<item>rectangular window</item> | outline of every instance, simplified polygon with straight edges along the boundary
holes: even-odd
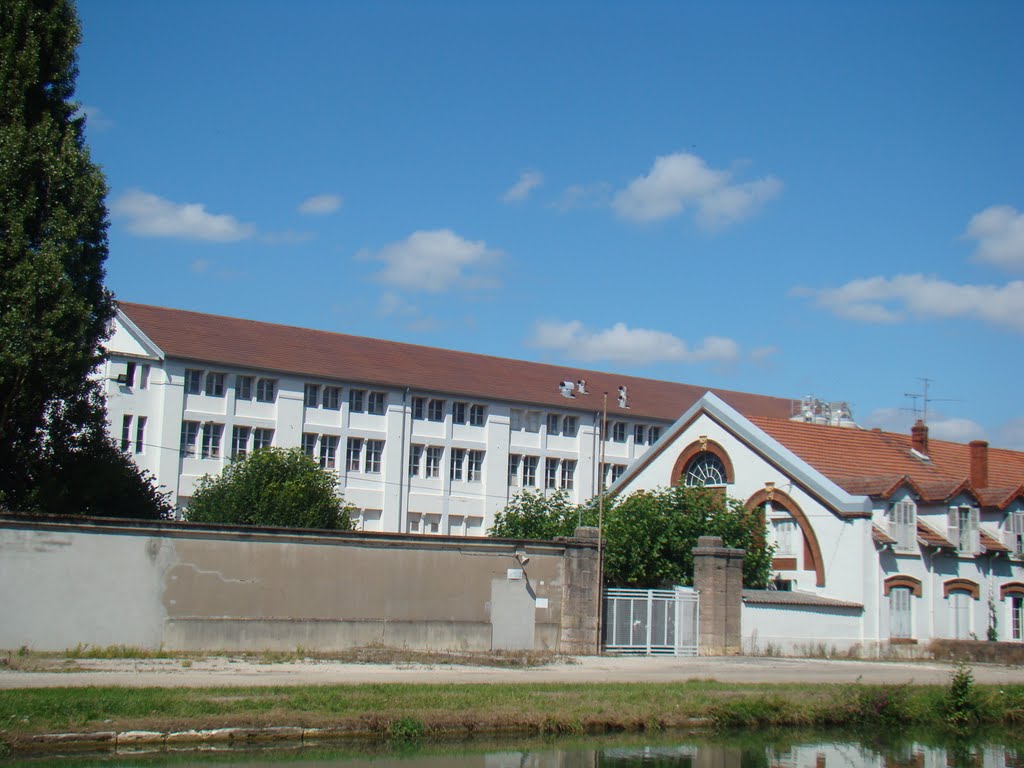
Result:
[[[541,412],[537,411],[528,411],[526,414],[525,429],[527,432],[536,433],[540,431],[541,416]]]
[[[231,459],[237,459],[246,456],[248,452],[248,447],[251,428],[246,426],[234,426],[232,432]]]
[[[545,489],[555,489],[557,486],[559,460],[556,458],[547,458],[545,461]]]
[[[948,596],[950,612],[951,628],[951,635],[956,639],[970,639],[971,633],[971,608],[972,596],[965,590],[952,590]]]
[[[306,383],[304,385],[304,405],[308,408],[314,408],[318,407],[319,401],[320,386],[316,384]]]
[[[911,589],[907,587],[893,587],[890,591],[889,597],[890,619],[890,636],[896,638],[912,638],[911,609]]]
[[[980,514],[977,508],[966,506],[951,506],[949,510],[947,521],[949,539],[955,544],[959,552],[965,554],[972,554],[978,552],[980,547],[979,525],[980,521]]]
[[[347,441],[347,451],[346,466],[347,470],[357,472],[361,471],[361,462],[363,439],[350,437]]]
[[[145,440],[145,429],[147,421],[147,417],[143,416],[139,416],[136,423],[135,440],[135,453],[140,454],[144,452]]]
[[[484,460],[485,452],[481,450],[470,450],[467,455],[466,476],[467,481],[472,482],[480,482],[482,479],[482,469]]]
[[[268,448],[272,446],[273,442],[274,430],[267,428],[257,428],[253,430],[253,450],[258,450],[262,448]]]
[[[128,414],[124,414],[122,418],[122,428],[120,446],[121,451],[128,452],[131,446],[131,437],[132,415]]]
[[[418,513],[409,513],[408,522],[407,520],[408,533],[420,533],[421,521],[421,515]]]
[[[561,463],[560,488],[568,491],[574,489],[574,480],[577,462],[573,460],[564,459]]]
[[[303,433],[302,438],[302,451],[311,458],[315,458],[316,447],[318,435],[315,433]]]
[[[1024,638],[1024,634],[1021,633],[1024,628],[1024,597],[1015,594],[1011,598],[1011,636],[1013,640],[1020,641]]]
[[[1004,524],[1004,540],[1006,545],[1014,556],[1020,558],[1024,553],[1024,511],[1018,511],[1007,514]]]
[[[625,471],[627,465],[617,464],[613,464],[611,468],[611,479],[612,483],[617,482],[621,478]]]
[[[439,446],[428,446],[426,450],[426,458],[425,477],[430,478],[436,478],[440,477],[440,469],[443,452],[443,448]]]
[[[463,466],[466,454],[466,450],[461,448],[452,448],[450,454],[450,480],[463,480]]]
[[[445,409],[446,401],[439,399],[430,399],[428,406],[428,420],[436,422],[443,422],[445,417]]]
[[[904,551],[916,551],[917,546],[916,525],[916,505],[910,499],[904,499],[892,505],[890,513],[889,535],[896,540],[895,548]]]
[[[200,394],[202,386],[202,371],[194,369],[186,369],[185,374],[185,390],[187,394]]]
[[[421,420],[425,419],[426,398],[421,396],[414,396],[412,399],[412,418],[415,420]]]
[[[136,363],[132,361],[126,362],[126,372],[125,376],[126,380],[125,385],[130,388],[135,386]]]
[[[223,424],[219,424],[208,422],[204,424],[202,434],[202,449],[201,458],[217,459],[221,457],[221,444],[224,426]]]
[[[525,429],[525,412],[519,409],[510,409],[510,431],[519,431]]]
[[[605,490],[620,479],[627,466],[620,464],[606,464],[602,466],[601,478],[603,483],[602,490]]]
[[[420,476],[421,465],[422,457],[424,452],[425,446],[416,444],[410,445],[409,470],[409,477],[416,477]]]
[[[578,419],[574,416],[565,416],[562,420],[562,435],[568,437],[574,437],[577,435],[578,425]]]
[[[252,400],[253,377],[240,375],[235,377],[235,394],[236,400]]]
[[[535,456],[523,456],[523,487],[537,487],[537,470],[539,462],[539,457]]]
[[[546,417],[546,427],[548,436],[554,435],[558,435],[560,430],[561,417],[557,414],[548,413]]]
[[[147,389],[149,384],[149,380],[151,368],[150,364],[141,364],[139,386],[140,389]]]
[[[657,426],[651,426],[648,430],[648,443],[652,445],[656,443],[660,438],[661,432],[661,428]]]
[[[321,468],[333,470],[337,465],[337,455],[339,443],[339,437],[332,435],[322,435],[320,442],[320,464]]]
[[[370,473],[379,474],[381,470],[382,457],[385,443],[383,440],[366,440],[366,463],[365,472]]]
[[[510,454],[508,462],[508,485],[511,487],[519,487],[519,473],[522,456],[518,454]]]
[[[275,401],[276,393],[276,380],[269,378],[260,378],[257,380],[256,395],[257,402],[272,403]]]
[[[386,410],[386,393],[379,391],[370,391],[368,401],[368,413],[376,415],[384,415]]]
[[[360,413],[365,411],[365,400],[366,390],[358,389],[349,389],[349,411],[351,412]]]
[[[341,401],[341,387],[335,386],[325,386],[323,389],[322,408],[330,410],[339,410]]]
[[[646,427],[639,424],[634,426],[633,432],[634,434],[634,445],[638,446],[645,445]]]
[[[464,402],[454,402],[452,406],[452,419],[454,424],[465,424],[467,421],[468,403]]]
[[[223,397],[225,392],[225,374],[218,372],[210,372],[206,373],[205,392],[207,396],[216,397]]]
[[[180,453],[184,457],[195,457],[197,454],[197,446],[199,430],[199,423],[194,421],[183,421],[182,424]]]
[[[615,422],[611,425],[610,434],[612,441],[619,443],[626,443],[626,426],[624,422]]]
[[[790,557],[796,554],[794,546],[795,521],[790,518],[771,520],[776,545],[776,549],[775,553],[777,556]]]
[[[486,409],[484,405],[478,404],[474,404],[470,406],[469,417],[469,422],[471,426],[483,426],[485,422]]]

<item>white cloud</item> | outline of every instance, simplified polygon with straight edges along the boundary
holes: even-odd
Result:
[[[732,184],[732,172],[712,169],[698,156],[685,152],[680,152],[656,158],[648,174],[635,179],[615,195],[612,204],[617,213],[624,218],[636,221],[655,221],[679,215],[689,206],[696,207],[698,224],[708,229],[718,229],[752,215],[764,202],[778,196],[782,189],[782,182],[771,176],[749,182]]]
[[[799,286],[790,291],[791,296],[813,296],[816,305],[842,317],[869,323],[897,323],[911,317],[919,319],[939,319],[960,318],[977,319],[1024,334],[1024,281],[1013,281],[1001,286],[958,284],[919,274],[910,274],[886,278],[881,276],[854,280],[838,288],[815,290]]]
[[[981,425],[969,419],[947,416],[941,413],[930,411],[928,420],[929,438],[963,443],[978,439],[985,439],[986,431]],[[862,423],[863,427],[878,427],[887,431],[909,435],[912,425],[919,416],[906,409],[890,407],[876,409],[870,413]]]
[[[212,264],[206,259],[197,259],[190,265],[191,271],[198,273],[206,273]]]
[[[334,194],[320,194],[308,198],[301,203],[298,207],[298,212],[307,215],[324,215],[333,213],[341,207],[343,200],[341,196]]]
[[[556,351],[570,359],[585,361],[602,360],[638,364],[666,361],[673,361],[693,363],[710,361],[719,362],[732,362],[740,357],[740,346],[732,339],[714,336],[706,337],[698,347],[692,348],[684,341],[668,332],[628,327],[622,322],[603,330],[590,330],[579,321],[563,322],[540,322],[536,324],[533,335],[529,342],[533,346]]]
[[[212,214],[207,212],[204,205],[199,203],[178,204],[140,190],[130,190],[110,204],[111,215],[117,218],[127,219],[127,229],[134,234],[146,237],[174,237],[188,239],[221,242],[237,241],[252,237],[256,230],[253,225],[240,222],[232,216],[225,214]]]
[[[418,314],[419,308],[400,295],[392,292],[385,292],[380,296],[378,304],[378,309],[381,315],[386,316],[409,316]]]
[[[1024,417],[1017,417],[1010,420],[1001,425],[998,431],[998,437],[995,443],[1000,447],[1024,451]]]
[[[772,357],[776,355],[779,351],[778,347],[773,345],[767,345],[765,346],[757,347],[750,352],[750,358],[753,362],[760,363],[766,362]]]
[[[114,122],[97,106],[82,104],[77,111],[86,118],[86,128],[102,132],[110,129],[114,126]]]
[[[526,170],[521,173],[519,179],[502,195],[502,200],[507,203],[520,201],[524,200],[528,197],[532,190],[542,185],[544,180],[544,176],[541,172],[534,170]]]
[[[1011,269],[1024,269],[1024,215],[1008,204],[990,207],[973,216],[969,223],[964,237],[978,241],[973,255],[974,259]]]
[[[591,184],[578,184],[567,187],[555,202],[551,203],[551,206],[563,214],[571,209],[604,207],[608,204],[611,187],[607,182],[598,182]]]
[[[387,245],[375,253],[363,251],[358,256],[383,261],[386,267],[376,276],[383,282],[413,291],[441,292],[454,287],[476,288],[496,285],[495,280],[479,273],[479,269],[489,267],[501,257],[502,251],[488,248],[485,242],[465,240],[449,229],[427,231],[416,231],[404,240]]]

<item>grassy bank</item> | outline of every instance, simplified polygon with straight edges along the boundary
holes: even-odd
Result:
[[[915,726],[951,730],[1024,722],[1024,686],[978,686],[965,670],[948,686],[807,685],[746,685],[699,681],[659,684],[561,684],[415,685],[403,684],[253,688],[73,688],[0,691],[0,739],[11,746],[34,734],[78,731],[173,730],[273,726],[325,727],[355,735],[393,737],[512,731],[527,733],[590,733],[688,727],[724,728],[743,727]]]

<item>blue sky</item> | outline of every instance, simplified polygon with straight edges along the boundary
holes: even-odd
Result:
[[[77,95],[88,117],[88,141],[110,184],[109,285],[121,299],[566,365],[567,373],[586,367],[788,397],[850,401],[860,424],[905,430],[920,377],[930,377],[932,435],[1024,449],[1024,406],[1019,395],[1024,365],[1024,56],[1019,52],[1024,3],[554,3],[126,2],[79,0],[83,30]]]

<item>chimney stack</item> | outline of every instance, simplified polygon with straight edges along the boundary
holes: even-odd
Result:
[[[912,443],[913,449],[919,453],[926,456],[928,455],[928,428],[922,420],[918,419],[911,429]]]
[[[978,489],[988,487],[988,442],[981,440],[974,440],[969,443],[970,453],[970,482],[973,488]]]

